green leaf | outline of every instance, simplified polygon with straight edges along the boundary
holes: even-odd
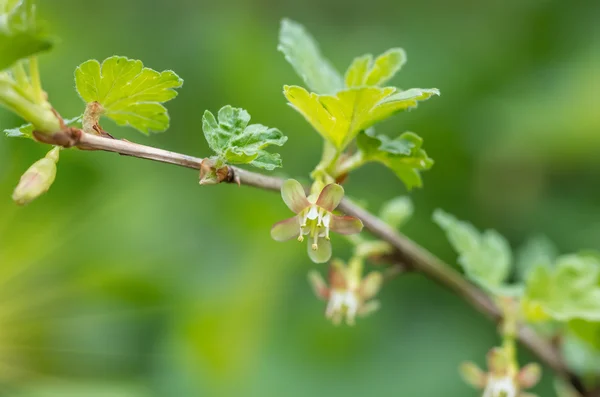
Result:
[[[353,88],[341,91],[334,95],[321,95],[310,93],[300,86],[284,86],[284,94],[292,107],[302,114],[311,125],[327,140],[334,145],[339,152],[343,151],[356,137],[360,131],[364,130],[398,112],[415,107],[418,102],[439,94],[438,89],[413,89],[406,91],[399,91],[393,87],[373,87]]]
[[[544,236],[537,236],[530,239],[518,250],[516,264],[516,269],[520,279],[524,280],[528,278],[530,272],[538,266],[543,266],[551,268],[558,254],[558,250],[548,238]]]
[[[569,333],[570,332],[580,340],[586,343],[600,354],[600,322],[595,322],[578,319],[569,321],[568,326]]]
[[[520,293],[520,286],[514,286],[505,284],[511,270],[512,253],[509,245],[505,238],[494,230],[487,230],[481,233],[471,224],[457,219],[453,216],[437,208],[433,215],[433,220],[446,232],[448,239],[455,250],[459,255],[458,262],[463,269],[467,277],[491,293],[498,295],[507,295],[511,296]]]
[[[392,170],[404,183],[408,189],[422,186],[422,180],[420,175],[420,171],[428,170],[433,166],[434,162],[422,148],[422,138],[415,134],[410,132],[405,132],[393,140],[383,135],[377,136],[370,136],[368,131],[360,133],[357,140],[357,146],[364,162],[374,161],[382,163]]]
[[[596,258],[589,256],[573,254],[559,257],[552,268],[541,265],[532,270],[527,280],[524,300],[540,306],[550,317],[558,321],[566,321],[576,319],[581,319],[591,321],[600,321],[600,289],[598,285],[600,273],[600,264]]]
[[[304,81],[311,91],[321,94],[334,94],[343,89],[343,81],[341,76],[328,60],[323,57],[315,40],[306,30],[302,25],[288,19],[283,19],[281,25],[279,40],[278,50],[284,54],[286,59],[292,66],[296,72]]]
[[[34,126],[31,124],[25,124],[19,127],[10,129],[5,129],[4,132],[7,137],[14,138],[24,138],[33,139],[32,134],[34,130]],[[78,116],[71,119],[65,119],[64,121],[65,125],[69,126],[80,125],[82,116]]]
[[[35,14],[35,6],[31,0],[0,0],[0,70],[3,70],[11,66],[19,60],[50,49],[53,43],[46,37],[41,29],[37,25]]]
[[[399,48],[393,48],[380,55],[374,62],[372,55],[368,54],[361,57],[356,58],[346,72],[345,77],[345,83],[347,88],[370,86],[380,86],[388,82],[400,69],[406,61],[406,55],[403,49]]]
[[[173,99],[178,95],[175,89],[182,86],[183,80],[171,70],[160,72],[144,67],[142,61],[115,56],[107,59],[101,64],[96,60],[89,60],[80,65],[75,72],[76,87],[79,94],[86,103],[97,102],[101,104],[104,109],[103,114],[113,120],[119,125],[128,125],[146,134],[153,132],[162,132],[168,129],[170,120],[167,110],[162,104]]]
[[[411,199],[405,195],[401,197],[397,197],[385,203],[380,212],[380,218],[390,226],[396,229],[400,227],[408,221],[414,212],[414,206]]]
[[[271,145],[281,146],[289,139],[276,129],[257,124],[249,125],[250,116],[246,110],[227,105],[218,111],[218,121],[210,111],[205,111],[202,125],[205,136],[209,146],[218,156],[218,162],[230,164],[249,164],[262,169],[272,170],[282,165],[279,154],[270,153],[263,149]]]

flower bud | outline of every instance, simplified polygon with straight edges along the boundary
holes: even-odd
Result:
[[[43,158],[34,163],[22,176],[19,183],[15,189],[12,197],[15,202],[20,205],[26,205],[48,191],[55,179],[57,170],[56,165],[59,159],[59,154],[60,148],[55,147]]]

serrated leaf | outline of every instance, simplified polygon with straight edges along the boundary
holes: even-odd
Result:
[[[600,264],[596,258],[589,256],[572,254],[559,257],[552,268],[541,265],[532,270],[527,280],[524,300],[538,305],[552,318],[558,321],[566,321],[576,319],[581,319],[591,321],[600,321],[600,289],[598,285],[600,274]]]
[[[75,72],[76,87],[79,94],[86,103],[97,102],[101,104],[104,109],[104,115],[110,118],[118,124],[130,126],[146,134],[153,132],[162,132],[168,129],[170,120],[167,110],[162,104],[173,99],[178,95],[175,89],[182,87],[183,81],[175,72],[169,70],[161,72],[145,67],[141,61],[129,59],[125,57],[114,56],[107,59],[101,64],[96,60],[89,60],[80,65]]]
[[[292,66],[296,72],[304,81],[311,91],[321,94],[334,94],[343,89],[343,81],[341,76],[328,60],[323,57],[315,40],[306,30],[301,24],[287,19],[283,19],[281,25],[279,40],[278,50],[282,52],[287,60]]]
[[[373,57],[369,54],[356,58],[346,72],[345,77],[345,83],[347,88],[370,86],[380,86],[388,82],[401,68],[406,61],[406,55],[403,49],[399,48],[394,48],[385,52],[373,61]]]
[[[210,148],[217,154],[218,162],[229,164],[249,164],[262,169],[272,170],[282,165],[279,154],[270,153],[263,149],[271,145],[281,146],[287,141],[287,137],[277,129],[258,124],[248,125],[250,121],[250,116],[246,110],[227,105],[219,110],[218,119],[209,111],[205,111],[202,125],[205,136]]]
[[[11,66],[19,60],[47,50],[52,47],[52,43],[44,34],[42,30],[38,28],[35,16],[35,6],[31,0],[0,0],[0,70],[3,70]]]
[[[341,91],[334,95],[321,95],[310,93],[300,86],[284,86],[284,94],[292,107],[302,114],[306,119],[320,134],[340,151],[344,150],[360,131],[364,130],[395,113],[415,107],[418,101],[425,100],[434,95],[439,95],[439,91],[435,89],[412,89],[401,93],[395,87],[372,87],[354,88]]]
[[[410,132],[405,132],[393,140],[383,135],[377,136],[370,136],[365,131],[358,135],[357,146],[364,162],[373,161],[382,163],[392,170],[404,183],[408,189],[422,186],[422,182],[420,171],[428,170],[433,166],[434,162],[422,148],[422,138],[415,134]]]
[[[467,277],[488,291],[496,295],[509,296],[519,295],[522,291],[519,285],[512,286],[505,283],[511,271],[512,252],[509,245],[505,238],[494,230],[487,230],[481,233],[471,224],[457,219],[453,216],[437,208],[433,215],[433,220],[446,232],[448,239],[455,250],[459,255],[458,262],[463,269]]]
[[[33,139],[32,134],[34,130],[34,126],[31,124],[25,124],[19,127],[10,129],[5,129],[4,132],[7,137],[14,138],[24,138]],[[79,124],[80,124],[82,116],[78,116],[71,119],[65,119],[64,121],[65,125],[69,126],[73,126]]]

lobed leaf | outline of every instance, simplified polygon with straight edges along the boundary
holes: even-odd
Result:
[[[516,285],[507,285],[506,281],[511,271],[512,254],[508,243],[504,237],[494,230],[487,230],[481,233],[471,224],[457,219],[453,216],[437,208],[432,219],[446,232],[448,239],[455,250],[459,255],[458,262],[463,269],[467,277],[488,291],[496,295],[520,295],[522,286]]]
[[[414,211],[414,206],[409,196],[400,196],[389,201],[384,204],[380,212],[380,218],[386,223],[392,227],[397,229],[406,223],[411,217]]]
[[[281,23],[278,50],[284,54],[286,60],[290,63],[297,73],[304,81],[310,90],[320,94],[334,94],[343,89],[343,81],[341,76],[328,60],[323,57],[315,40],[306,30],[301,24],[284,18]]]
[[[360,131],[364,130],[398,112],[415,107],[419,101],[428,99],[433,95],[439,95],[439,91],[435,89],[414,89],[399,92],[395,87],[374,87],[352,88],[341,91],[334,95],[319,95],[315,93],[310,93],[304,88],[297,86],[284,86],[284,94],[292,107],[298,111],[321,135],[341,152],[356,138]]]
[[[0,0],[0,71],[12,66],[17,61],[50,49],[52,47],[52,43],[37,25],[35,14],[35,6],[32,0]]]
[[[383,135],[377,136],[371,136],[369,131],[360,133],[357,140],[357,147],[361,154],[364,161],[373,161],[382,163],[392,170],[403,183],[410,189],[423,186],[420,171],[428,170],[433,166],[434,162],[422,148],[423,140],[416,134],[409,132],[405,132],[395,139],[391,139]]]
[[[380,86],[388,82],[399,71],[406,61],[406,55],[403,49],[399,48],[393,48],[381,55],[373,61],[373,57],[369,54],[356,58],[346,72],[345,77],[345,84],[347,88],[370,86]]]
[[[271,145],[281,146],[287,141],[287,137],[277,129],[258,124],[248,125],[250,121],[250,114],[245,110],[227,105],[219,110],[217,119],[210,111],[205,111],[203,118],[203,131],[209,146],[217,155],[220,162],[230,164],[249,164],[262,169],[272,170],[282,165],[279,154],[270,153],[263,149]]]
[[[524,299],[528,302],[538,305],[552,318],[559,321],[567,321],[575,319],[580,319],[590,321],[600,321],[600,289],[598,285],[600,274],[600,262],[595,258],[591,256],[576,254],[559,257],[552,268],[543,265],[539,265],[531,271],[527,280]]]
[[[168,129],[170,120],[167,110],[162,104],[175,98],[178,93],[174,90],[183,86],[183,81],[175,72],[168,70],[160,73],[152,69],[144,67],[142,62],[138,60],[132,60],[125,57],[114,56],[107,59],[101,64],[96,60],[89,60],[80,65],[75,72],[76,88],[82,99],[87,103],[96,102],[100,103],[104,109],[103,114],[113,120],[119,125],[128,125],[146,134],[153,132],[162,132]]]

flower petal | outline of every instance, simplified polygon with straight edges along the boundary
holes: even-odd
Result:
[[[459,371],[461,376],[466,383],[473,387],[477,389],[484,389],[486,385],[487,381],[487,375],[475,364],[471,362],[466,362],[461,364]]]
[[[380,302],[377,300],[371,300],[371,301],[364,303],[359,307],[358,311],[358,315],[361,317],[365,317],[379,310],[380,306]]]
[[[488,352],[487,357],[487,364],[489,372],[495,376],[499,377],[505,375],[509,367],[509,363],[505,353],[501,348],[493,348]]]
[[[371,272],[362,280],[360,288],[360,292],[361,296],[364,300],[368,300],[376,295],[380,290],[383,283],[383,277],[381,273],[377,272]]]
[[[310,205],[307,199],[304,189],[301,184],[297,181],[293,179],[287,179],[283,184],[281,190],[281,194],[283,199],[286,204],[295,214],[300,212]]]
[[[318,241],[318,245],[316,251],[312,247],[312,240],[308,238],[308,245],[307,243],[308,250],[308,254],[311,260],[315,263],[325,263],[330,259],[332,254],[332,250],[330,241],[326,239],[320,238]]]
[[[357,218],[350,216],[342,216],[332,215],[330,229],[334,232],[341,234],[347,235],[359,233],[363,228],[363,224],[361,220]]]
[[[314,292],[317,297],[324,300],[328,300],[330,295],[330,291],[326,283],[321,274],[318,271],[314,270],[309,272],[308,277],[309,282],[312,287]]]
[[[329,284],[332,289],[346,290],[348,286],[346,278],[346,268],[345,263],[338,259],[335,259],[330,262],[328,278]]]
[[[300,221],[297,215],[293,217],[282,221],[281,221],[273,225],[271,231],[271,235],[274,240],[279,241],[286,241],[298,237],[300,234]]]
[[[517,375],[517,381],[521,389],[528,389],[534,387],[540,380],[542,371],[540,365],[535,363],[524,366]]]
[[[317,205],[321,207],[330,212],[334,210],[339,204],[344,196],[344,190],[342,186],[337,184],[329,184],[323,188],[316,202]]]

